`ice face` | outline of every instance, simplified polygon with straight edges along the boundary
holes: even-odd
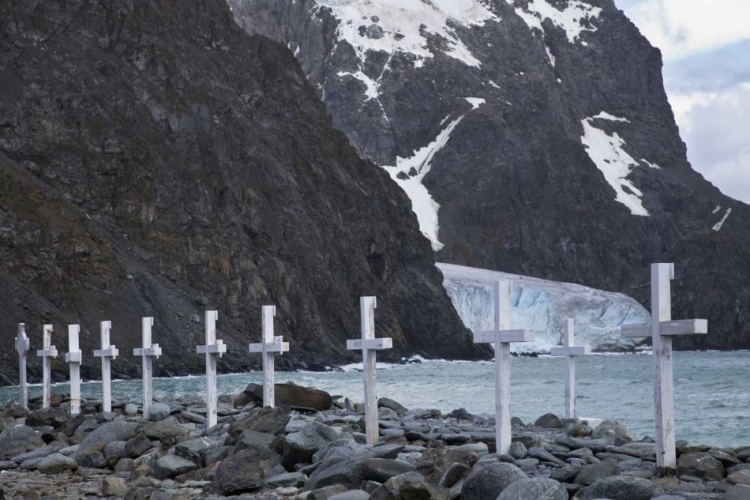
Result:
[[[444,285],[465,325],[473,331],[485,331],[494,329],[493,312],[493,284],[499,280],[510,280],[512,284],[511,300],[513,308],[511,319],[511,327],[535,330],[536,342],[510,344],[513,352],[549,352],[550,348],[561,343],[563,324],[567,318],[575,319],[575,345],[588,345],[594,348],[609,350],[633,346],[633,340],[620,337],[620,329],[623,324],[641,324],[650,322],[650,313],[631,297],[574,284],[557,282],[468,267],[438,263],[438,267],[445,276]]]

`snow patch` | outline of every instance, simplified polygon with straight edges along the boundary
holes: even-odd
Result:
[[[417,150],[408,158],[397,157],[395,166],[383,166],[391,177],[408,195],[412,203],[412,210],[417,216],[421,231],[431,242],[434,251],[438,251],[444,246],[438,239],[439,224],[438,217],[439,204],[433,200],[427,189],[422,183],[423,179],[431,169],[431,163],[436,154],[447,144],[453,131],[464,118],[466,113],[451,122],[440,132],[433,142],[422,148]],[[487,101],[480,98],[465,98],[472,106],[472,110],[476,109]],[[451,117],[449,115],[441,121],[441,126]]]
[[[608,119],[616,121],[624,121],[603,112],[595,117],[582,120],[584,134],[581,140],[589,156],[603,174],[608,183],[612,186],[616,193],[616,200],[629,208],[633,215],[644,216],[650,216],[649,212],[642,205],[642,193],[632,182],[627,179],[632,167],[638,166],[638,162],[622,149],[626,142],[616,133],[610,136],[604,131],[593,126],[591,122],[596,118],[600,118],[604,115],[609,115]]]
[[[527,5],[526,10],[520,7],[515,7],[515,11],[526,23],[532,29],[537,29],[543,32],[542,22],[547,19],[551,20],[554,25],[563,29],[566,33],[570,43],[575,43],[583,31],[596,31],[595,27],[587,28],[582,25],[582,21],[598,17],[602,10],[601,8],[592,6],[578,0],[569,0],[567,7],[561,10],[549,4],[547,0],[530,0]],[[506,0],[508,4],[514,5],[515,0]],[[584,41],[582,45],[588,45]]]
[[[658,164],[652,163],[642,158],[641,161],[642,161],[651,168],[657,169],[661,169],[661,168]]]
[[[721,210],[721,205],[717,205],[715,209],[712,212],[712,214],[715,214]]]
[[[481,62],[475,58],[460,38],[451,24],[466,26],[482,26],[486,21],[493,20],[498,21],[498,17],[476,0],[317,0],[318,7],[329,7],[333,14],[340,22],[337,28],[337,38],[348,42],[355,49],[361,64],[365,59],[368,51],[383,51],[391,55],[397,52],[414,54],[418,58],[414,66],[421,67],[424,63],[419,60],[431,58],[433,54],[428,47],[427,37],[434,34],[445,40],[445,53],[471,67],[481,67]]]
[[[551,65],[554,67],[556,66],[556,60],[554,56],[551,52],[548,46],[545,45],[545,48],[546,54]]]
[[[608,113],[604,111],[602,111],[597,115],[591,118],[594,119],[602,119],[612,121],[630,123],[628,119],[617,117]]]
[[[488,80],[490,81],[488,83],[493,87],[500,89],[500,86],[492,80]]]
[[[473,331],[486,331],[494,329],[493,308],[494,283],[499,280],[511,280],[513,285],[511,296],[513,308],[511,316],[511,328],[530,329],[535,331],[535,341],[531,343],[512,343],[511,347],[513,351],[549,352],[550,348],[559,344],[565,320],[572,317],[575,321],[577,344],[595,347],[633,346],[633,341],[622,337],[620,332],[622,324],[637,324],[650,323],[650,313],[635,300],[625,295],[603,291],[575,284],[557,282],[499,272],[448,264],[437,263],[444,276],[444,286],[465,325]]]
[[[716,231],[720,231],[722,228],[725,222],[731,213],[732,212],[732,208],[728,208],[723,217],[718,223],[713,226],[713,230]]]
[[[373,99],[378,99],[379,95],[379,83],[375,81],[371,78],[367,76],[364,72],[360,70],[355,73],[347,72],[340,72],[337,74],[339,77],[350,76],[364,83],[366,87],[365,93],[367,97],[366,101]]]

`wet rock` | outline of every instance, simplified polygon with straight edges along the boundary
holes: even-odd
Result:
[[[461,492],[461,496],[462,500],[482,500],[490,498],[497,498],[502,491],[512,483],[519,480],[528,478],[526,474],[514,465],[506,463],[491,463],[481,467],[476,467],[465,480]]]
[[[34,429],[25,425],[13,425],[0,432],[0,459],[4,458],[9,459],[25,452],[30,451],[45,445],[41,434]]]
[[[532,478],[519,480],[512,483],[502,491],[497,500],[568,500],[569,496],[565,487],[557,481],[545,478]]]
[[[707,481],[721,481],[725,476],[725,468],[721,462],[709,454],[704,452],[698,453],[688,453],[684,454],[679,457],[677,471],[678,475],[684,475],[695,476]]]
[[[287,470],[291,470],[295,464],[311,462],[314,453],[334,441],[338,438],[338,433],[332,428],[324,424],[317,422],[313,422],[304,427],[300,432],[287,435],[284,445],[282,464]]]
[[[549,429],[559,429],[563,427],[562,421],[559,417],[552,413],[548,413],[538,418],[534,424],[534,427]]]
[[[446,489],[429,483],[422,475],[417,472],[409,472],[390,479],[373,491],[370,497],[373,500],[400,500],[404,499],[415,500],[449,500],[450,496],[450,492]]]
[[[399,415],[403,415],[407,413],[408,409],[396,401],[389,398],[378,398],[378,406],[379,408],[383,407],[388,408],[394,411]]]
[[[138,425],[135,423],[121,421],[105,423],[93,431],[88,435],[80,445],[79,449],[75,456],[75,460],[82,465],[84,458],[93,453],[102,453],[108,443],[115,441],[126,441],[135,435]]]
[[[364,479],[377,481],[382,483],[393,477],[410,472],[415,471],[416,467],[406,462],[395,460],[372,458],[362,461],[362,474]]]
[[[194,462],[175,455],[165,455],[154,462],[153,468],[154,476],[159,479],[168,479],[175,478],[176,476],[190,472],[199,468]]]
[[[167,418],[170,414],[171,410],[168,404],[162,403],[157,402],[152,404],[149,414],[149,420],[156,422],[161,421]]]
[[[576,494],[575,500],[592,500],[597,499],[620,500],[649,500],[653,497],[654,488],[651,482],[645,479],[627,476],[612,476],[600,480]]]
[[[37,470],[45,474],[52,475],[61,473],[66,470],[70,470],[74,471],[78,469],[78,465],[75,460],[59,453],[55,453],[42,459],[36,466]]]
[[[252,448],[231,456],[221,462],[217,468],[211,487],[214,492],[223,495],[234,495],[255,490],[263,486],[264,480],[272,468],[280,462],[280,456],[266,448]]]
[[[584,486],[588,486],[593,484],[603,478],[611,476],[615,476],[619,474],[619,470],[617,460],[613,459],[607,459],[598,463],[583,466],[575,478],[575,482]]]

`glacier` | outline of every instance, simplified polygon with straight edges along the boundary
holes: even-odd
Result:
[[[634,341],[620,336],[621,325],[650,323],[650,313],[639,303],[626,295],[604,291],[576,284],[558,282],[482,269],[442,263],[437,263],[444,276],[444,286],[465,325],[472,331],[485,331],[494,329],[493,312],[493,289],[495,281],[508,280],[512,282],[511,300],[513,307],[511,319],[512,327],[534,330],[536,335],[533,343],[511,343],[511,351],[522,353],[548,353],[550,348],[560,344],[564,320],[571,318],[575,320],[576,345],[588,345],[596,351],[614,351],[631,350],[634,346]]]

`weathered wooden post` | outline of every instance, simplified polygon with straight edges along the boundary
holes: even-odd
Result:
[[[510,452],[511,438],[510,389],[510,364],[511,360],[510,343],[515,342],[532,342],[535,334],[530,330],[518,329],[510,330],[512,306],[510,298],[511,292],[511,283],[507,281],[499,281],[495,283],[494,296],[494,319],[495,331],[474,332],[474,343],[490,343],[494,345],[495,351],[495,390],[496,436],[496,454],[501,455],[506,455]]]
[[[114,345],[110,345],[111,321],[102,321],[100,325],[101,339],[101,350],[94,350],[94,357],[100,357],[102,364],[102,382],[103,406],[102,411],[108,413],[112,411],[111,400],[111,360],[115,359],[119,355],[119,351]]]
[[[134,349],[134,355],[142,357],[143,399],[143,418],[147,420],[150,418],[150,410],[153,399],[153,392],[152,381],[153,371],[152,362],[154,357],[158,359],[162,355],[162,350],[158,344],[152,344],[152,335],[153,317],[144,317],[142,320],[142,348],[138,348]]]
[[[43,398],[42,398],[44,410],[45,409],[50,407],[51,395],[51,359],[58,357],[58,352],[55,346],[51,342],[51,336],[53,332],[53,326],[48,324],[43,326],[43,349],[37,351],[37,357],[42,357]]]
[[[80,414],[81,408],[81,388],[80,367],[82,363],[82,353],[79,346],[80,325],[68,325],[69,343],[68,353],[65,356],[65,361],[69,364],[70,380],[70,398],[71,414],[76,415]]]
[[[571,419],[577,418],[575,402],[576,396],[576,381],[575,368],[576,364],[575,357],[590,354],[590,350],[589,346],[575,346],[574,319],[567,319],[564,324],[563,341],[563,347],[553,347],[550,351],[551,356],[562,356],[566,357],[566,390],[565,394],[566,404],[566,418]]]
[[[30,342],[25,332],[25,323],[19,323],[18,328],[18,333],[15,342],[15,347],[19,357],[19,403],[22,408],[29,409],[28,402],[27,368],[27,355],[30,346]]]
[[[655,371],[654,389],[655,405],[656,449],[657,467],[662,475],[669,473],[677,467],[675,443],[675,427],[672,352],[672,337],[680,335],[707,334],[708,328],[708,320],[698,319],[671,321],[671,281],[674,277],[674,263],[658,263],[651,266],[651,296],[652,318],[651,325],[623,325],[622,335],[629,338],[638,338],[651,336]]]
[[[252,353],[262,353],[263,370],[264,374],[263,395],[263,405],[272,407],[275,406],[275,363],[274,358],[277,353],[281,354],[289,351],[289,342],[283,342],[283,337],[279,336],[274,336],[274,318],[276,314],[276,306],[262,306],[262,342],[258,344],[249,344],[249,351]]]
[[[206,364],[206,393],[207,415],[207,429],[209,429],[217,424],[217,357],[221,357],[226,353],[227,347],[222,340],[216,340],[216,323],[218,319],[218,311],[205,311],[205,345],[197,346],[197,353],[201,354],[205,354]]]
[[[347,340],[347,350],[362,350],[363,358],[366,438],[367,444],[375,445],[379,437],[379,425],[377,401],[376,352],[379,350],[392,348],[392,338],[375,338],[375,328],[374,315],[376,306],[376,297],[360,297],[361,319],[361,339],[355,340]]]

